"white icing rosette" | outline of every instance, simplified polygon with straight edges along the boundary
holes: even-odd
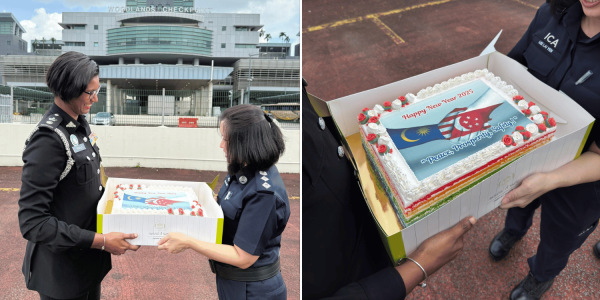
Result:
[[[485,77],[487,80],[491,82],[494,78],[495,77],[493,73],[491,72],[490,72],[486,74]]]
[[[484,74],[483,70],[476,70],[474,73],[475,77],[478,78],[479,78],[484,76]]]
[[[377,113],[373,110],[369,110],[367,113],[367,114],[369,118],[374,117],[378,116],[377,115]]]
[[[379,130],[379,128],[377,124],[375,123],[369,123],[367,126],[367,131],[368,133],[377,134]]]
[[[442,90],[446,90],[450,88],[451,84],[447,81],[445,81],[440,85],[442,86]]]
[[[392,141],[390,137],[388,136],[383,136],[379,138],[379,143],[385,145],[389,147],[391,145]]]
[[[426,91],[424,90],[420,90],[417,94],[417,98],[421,99],[426,98]]]
[[[536,124],[540,124],[544,122],[544,119],[542,115],[541,114],[537,114],[533,116],[533,120]]]
[[[407,93],[409,94],[405,94],[407,95],[405,96],[409,104],[410,103],[414,103],[414,102],[416,98],[417,97],[413,94],[411,93]]]
[[[378,104],[376,104],[373,109],[373,112],[374,110],[376,114],[380,114],[384,112],[384,110],[382,106]]]
[[[402,108],[402,102],[399,100],[397,99],[392,102],[392,109],[394,110],[398,110]]]
[[[528,132],[530,132],[532,136],[533,136],[537,135],[539,131],[538,128],[535,124],[529,123],[531,124],[527,124],[525,128]]]
[[[518,91],[517,90],[513,88],[513,89],[506,93],[511,97],[514,97],[518,95]]]
[[[435,84],[432,89],[433,94],[434,93],[438,93],[442,91],[442,85],[440,84]]]
[[[378,127],[378,129],[377,134],[378,134],[383,137],[388,135],[387,132],[386,128],[382,125],[380,124]]]
[[[513,141],[518,144],[523,141],[523,138],[520,132],[514,132],[512,135]]]
[[[519,108],[523,109],[522,110],[530,108],[529,107],[527,101],[523,100],[520,100],[518,103]]]
[[[542,111],[541,110],[537,105],[534,105],[529,108],[532,114],[538,114]]]

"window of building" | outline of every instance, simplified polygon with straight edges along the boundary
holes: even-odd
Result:
[[[12,34],[13,22],[0,22],[0,34]]]
[[[73,29],[78,30],[85,30],[86,25],[73,25]]]
[[[85,42],[64,42],[65,44],[65,46],[70,46],[83,47],[85,46]]]
[[[94,42],[94,47],[98,47],[98,42]]]
[[[7,41],[7,45],[10,46],[11,45],[11,41]]]
[[[94,25],[94,30],[98,30],[98,25]]]
[[[226,43],[221,43],[221,48],[226,48]]]
[[[256,48],[257,45],[255,44],[235,44],[235,48]]]
[[[226,26],[222,26],[222,31],[226,31]]]
[[[235,27],[235,30],[238,31],[249,31],[249,27]]]

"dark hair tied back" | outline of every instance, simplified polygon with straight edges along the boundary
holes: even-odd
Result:
[[[265,111],[264,115],[266,120],[270,123],[274,122],[273,121],[273,119],[271,115],[272,114],[267,114]]]
[[[285,150],[285,146],[282,132],[278,126],[273,126],[273,118],[260,109],[260,107],[246,104],[231,107],[224,111],[220,118],[223,123],[223,135],[227,143],[228,174],[232,175],[237,173],[243,169],[249,172],[266,171],[276,163]]]

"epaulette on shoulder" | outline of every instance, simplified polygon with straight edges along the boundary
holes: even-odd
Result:
[[[57,128],[62,121],[62,117],[58,114],[46,114],[38,124],[39,127],[46,128],[53,130]]]
[[[270,182],[271,181],[267,172],[263,171],[258,171],[255,176],[256,180],[255,181],[257,185],[256,190],[258,192],[274,192],[274,190]]]

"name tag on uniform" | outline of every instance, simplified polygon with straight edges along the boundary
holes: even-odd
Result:
[[[98,138],[96,134],[95,133],[91,133],[89,136],[89,139],[92,146],[94,146]]]
[[[85,146],[85,144],[79,144],[74,146],[73,145],[73,149],[75,153],[81,152],[82,151],[86,149]]]

